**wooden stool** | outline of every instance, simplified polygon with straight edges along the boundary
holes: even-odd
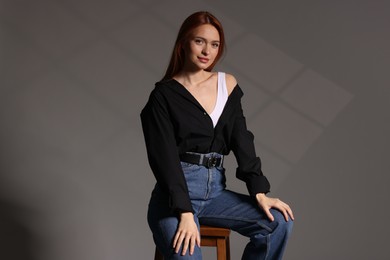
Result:
[[[229,240],[230,230],[225,228],[214,227],[201,225],[200,229],[201,241],[201,246],[216,247],[217,253],[217,260],[230,260],[230,245]],[[160,252],[156,246],[155,253],[155,260],[165,260]]]

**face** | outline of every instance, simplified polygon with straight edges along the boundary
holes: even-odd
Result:
[[[191,70],[207,69],[214,61],[217,55],[219,50],[220,40],[219,34],[217,30],[214,26],[207,24],[198,27],[194,30],[192,34],[188,40],[185,44],[185,56],[186,54],[185,67]]]

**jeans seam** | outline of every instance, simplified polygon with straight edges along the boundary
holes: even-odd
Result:
[[[271,245],[270,240],[271,242],[271,234],[270,234],[266,236],[267,245],[266,250],[266,254],[265,259],[267,260],[269,255]]]

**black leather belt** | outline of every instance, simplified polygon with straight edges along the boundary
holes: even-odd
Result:
[[[187,153],[180,155],[180,160],[184,162],[200,165],[207,167],[205,168],[219,167],[223,167],[223,155],[217,154],[218,155],[208,154],[190,153]]]

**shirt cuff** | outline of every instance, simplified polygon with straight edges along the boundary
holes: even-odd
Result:
[[[254,196],[259,193],[268,193],[270,190],[270,184],[268,180],[265,176],[255,176],[246,182],[246,184],[248,191],[251,196]]]
[[[191,202],[189,198],[188,194],[184,193],[177,193],[177,192],[170,195],[170,205],[169,205],[172,211],[177,213],[190,212],[194,213]]]

